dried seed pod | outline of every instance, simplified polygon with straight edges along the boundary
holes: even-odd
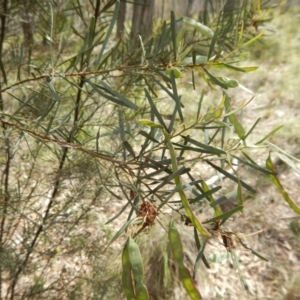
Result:
[[[139,210],[138,217],[143,217],[144,219],[144,226],[149,226],[153,224],[155,219],[158,214],[157,207],[152,203],[148,201],[144,201],[141,205]]]

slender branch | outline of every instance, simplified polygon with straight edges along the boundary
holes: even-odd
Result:
[[[54,200],[57,196],[60,184],[60,175],[62,171],[66,159],[67,153],[67,148],[65,148],[63,152],[63,154],[59,164],[56,181],[55,182],[54,187],[49,203],[47,207],[41,224],[39,225],[34,237],[30,245],[27,249],[28,249],[24,260],[23,261],[18,267],[13,279],[11,286],[11,294],[10,299],[13,300],[14,298],[14,294],[16,283],[17,285],[18,278],[21,273],[25,267],[33,250],[36,245],[38,239],[43,230],[44,226],[49,215],[50,210],[53,205]]]
[[[1,209],[1,216],[2,214],[0,229],[0,252],[4,252],[2,248],[4,243],[4,235],[6,224],[6,219],[8,211],[8,207],[10,198],[9,187],[9,179],[11,162],[10,149],[10,142],[7,133],[6,125],[2,123],[3,133],[5,137],[5,147],[6,157],[5,168],[3,173],[4,177],[4,184],[2,183],[4,186],[3,193],[4,191],[4,199],[3,204],[1,202],[1,207],[3,205],[3,209]],[[2,297],[2,266],[0,263],[0,300]]]
[[[99,0],[97,0],[94,14],[94,15],[96,22],[100,14],[100,5],[101,1]]]
[[[42,79],[46,79],[50,77],[73,77],[78,76],[95,75],[106,74],[113,71],[120,70],[120,68],[114,68],[112,69],[105,70],[99,71],[89,71],[70,73],[64,74],[60,74],[56,73],[52,75],[48,74],[43,74],[39,76],[36,76],[32,77],[19,81],[4,88],[0,90],[0,93],[2,93],[14,87],[25,83],[34,81],[38,81]]]
[[[18,268],[13,280],[11,287],[11,300],[13,300],[14,296],[14,290],[19,276],[25,267],[34,248],[46,222],[59,190],[59,188],[61,185],[61,175],[66,161],[69,148],[68,146],[63,149],[63,153],[59,163],[56,179],[50,200],[45,211],[41,225],[39,225],[31,244],[27,251],[25,258],[21,265]],[[72,141],[75,133],[78,129],[77,126],[79,119],[79,115],[81,108],[81,101],[82,91],[85,81],[83,74],[79,74],[81,75],[78,86],[79,86],[76,99],[76,108],[74,112],[73,128],[71,130],[68,137],[67,142],[69,145]],[[100,5],[100,0],[97,0],[95,11],[95,20],[97,21],[99,15]],[[83,65],[84,59],[82,54],[81,59],[82,66]],[[95,32],[93,32],[93,40],[94,38]],[[33,132],[30,133],[33,134]]]
[[[120,165],[123,165],[127,162],[117,160],[112,157],[114,156],[111,156],[99,153],[92,150],[86,149],[79,145],[65,141],[53,138],[51,138],[48,136],[41,134],[9,122],[2,120],[0,120],[1,123],[7,126],[13,127],[25,132],[35,137],[37,137],[43,140],[44,141],[52,142],[62,147],[67,148],[77,149],[77,150],[91,155],[98,158]]]
[[[5,145],[6,159],[4,173],[3,171],[4,177],[4,197],[3,208],[1,211],[2,219],[1,217],[0,232],[0,252],[3,252],[2,246],[4,243],[4,234],[6,223],[6,218],[8,206],[10,198],[9,193],[9,178],[11,161],[10,150],[10,142],[8,136],[7,137],[6,125],[2,124],[3,131],[3,135],[5,138]],[[8,9],[8,0],[3,0],[1,10],[2,8],[2,13],[0,19],[1,26],[0,33],[0,60],[1,60],[3,49],[4,40],[6,29],[6,21]],[[2,288],[3,284],[2,279],[2,266],[0,263],[0,299],[2,299]],[[3,114],[4,108],[2,94],[0,94],[0,110]],[[1,88],[1,80],[0,81],[0,90]],[[3,78],[5,75],[3,72]],[[2,207],[2,202],[1,205]]]
[[[8,8],[8,0],[3,0],[2,3],[3,3],[2,6],[1,23],[0,40],[0,57],[2,57],[2,53],[4,40],[6,27],[6,20]]]
[[[157,70],[160,71],[165,68],[169,64],[163,63],[155,65],[149,66],[144,66],[139,64],[126,66],[121,66],[109,69],[98,71],[86,71],[70,73],[62,74],[58,73],[50,74],[41,74],[40,76],[36,76],[25,79],[14,83],[4,88],[0,89],[0,93],[6,92],[8,90],[25,83],[43,80],[53,77],[59,78],[68,77],[74,77],[78,76],[83,77],[90,75],[98,75],[107,74],[114,71],[123,71],[128,73],[133,72],[138,75],[138,70],[147,71],[149,75],[154,75],[150,72]],[[182,68],[186,67],[188,68],[192,68],[201,66],[205,66],[205,64],[197,64],[193,65],[180,66]],[[177,66],[174,63],[173,66]]]

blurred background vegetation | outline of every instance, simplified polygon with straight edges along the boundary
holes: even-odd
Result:
[[[291,204],[272,183],[265,161],[271,151],[277,176],[291,199],[299,204],[299,102],[300,86],[298,81],[300,34],[298,28],[300,9],[297,1],[234,1],[216,0],[190,1],[163,0],[118,1],[112,0],[26,1],[2,0],[0,10],[0,102],[1,118],[0,153],[1,174],[0,223],[0,299],[125,299],[121,275],[125,268],[120,257],[128,236],[133,237],[143,258],[143,281],[148,290],[149,299],[187,299],[187,292],[180,279],[181,271],[166,231],[171,220],[175,221],[183,247],[184,263],[203,299],[299,299],[300,224],[296,205],[291,209]],[[179,192],[184,191],[192,209],[202,222],[210,220],[205,228],[212,236],[208,240],[198,233],[187,209],[181,209]],[[239,273],[228,255],[227,242],[237,238],[235,251],[239,264]],[[239,237],[243,240],[269,260],[262,260],[238,242]],[[154,206],[154,219],[149,219],[149,209],[144,215],[140,205],[149,202]],[[174,169],[169,152],[173,147],[177,156],[178,170]],[[215,216],[226,223],[225,229],[216,229]],[[250,73],[239,70],[247,66],[260,68]],[[152,120],[157,125],[145,126],[140,119]],[[176,183],[174,173],[183,181],[182,185]],[[165,144],[169,136],[172,146]],[[205,263],[205,257],[209,261],[210,269]]]

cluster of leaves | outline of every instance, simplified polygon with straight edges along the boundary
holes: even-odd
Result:
[[[111,209],[113,199],[124,204],[106,223],[110,223],[127,213],[127,220],[106,246],[106,250],[128,228],[134,228],[122,251],[123,287],[127,299],[148,299],[148,293],[143,281],[142,259],[135,239],[154,223],[164,218],[161,212],[166,212],[168,240],[183,284],[192,299],[202,299],[184,262],[180,235],[175,225],[178,220],[170,217],[170,210],[194,228],[195,242],[199,250],[195,267],[201,259],[208,265],[204,252],[207,238],[212,235],[203,224],[224,224],[232,215],[243,210],[243,197],[245,189],[250,193],[256,192],[238,173],[236,164],[245,165],[272,178],[290,206],[300,214],[300,209],[290,198],[278,180],[270,156],[263,168],[244,150],[261,146],[276,129],[262,139],[253,143],[249,138],[259,122],[259,118],[247,131],[238,114],[249,101],[244,101],[236,106],[228,92],[232,88],[244,87],[237,80],[215,74],[220,69],[241,72],[253,71],[257,68],[239,66],[240,50],[263,36],[263,31],[250,38],[245,29],[250,26],[255,7],[244,1],[243,7],[231,14],[231,24],[221,9],[225,21],[212,22],[209,26],[188,17],[177,19],[172,11],[170,21],[164,21],[145,42],[141,36],[133,42],[125,36],[116,42],[111,39],[119,13],[120,1],[107,1],[101,6],[99,0],[92,6],[93,14],[88,23],[78,0],[70,3],[84,26],[73,27],[73,34],[80,44],[80,49],[68,58],[57,51],[63,47],[50,44],[49,60],[34,63],[33,51],[29,51],[27,62],[24,69],[24,58],[21,54],[16,68],[17,82],[6,67],[9,63],[9,55],[1,56],[1,111],[3,176],[0,207],[1,211],[1,260],[5,259],[8,263],[0,268],[0,283],[7,282],[9,287],[0,293],[9,297],[38,297],[54,290],[59,296],[85,298],[84,284],[78,279],[78,285],[67,290],[61,279],[66,271],[62,268],[52,282],[47,281],[54,264],[53,257],[59,260],[84,250],[90,267],[93,263],[92,254],[96,241],[85,244],[80,238],[90,224],[93,211],[103,208]],[[204,89],[197,101],[195,113],[187,118],[178,84],[183,76],[192,77],[192,86],[195,90],[201,77],[211,89],[221,89],[222,96],[218,104],[204,108],[205,94]],[[223,186],[210,187],[206,182],[208,175],[197,176],[195,170],[196,164],[231,181],[230,192]],[[237,195],[237,208],[224,212],[220,207],[231,195]],[[167,122],[163,109],[159,108],[159,95],[164,95],[172,111]],[[218,228],[226,247],[230,250],[232,234]],[[53,9],[44,16],[50,20],[50,41],[57,39],[53,34]],[[23,287],[24,280],[31,271],[35,285]],[[198,214],[210,211],[210,217],[201,222]],[[194,44],[205,45],[200,51]],[[263,256],[250,249],[254,255]],[[105,197],[110,199],[109,203],[104,201]],[[67,282],[76,281],[77,276]]]

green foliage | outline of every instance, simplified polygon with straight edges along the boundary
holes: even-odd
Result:
[[[138,245],[129,237],[125,246],[122,253],[122,262],[123,268],[122,281],[125,295],[128,300],[134,299],[141,300],[149,300],[147,289],[143,282],[143,268],[142,259]]]
[[[277,177],[271,158],[267,158],[265,167],[258,164],[249,154],[250,150],[269,146],[265,141],[279,129],[277,128],[255,143],[253,133],[259,119],[248,129],[241,116],[244,108],[252,99],[252,94],[246,101],[235,101],[230,91],[240,87],[247,91],[233,76],[234,72],[252,72],[258,67],[241,65],[242,50],[262,37],[264,32],[253,31],[253,16],[259,9],[250,1],[242,1],[242,7],[208,11],[198,20],[186,17],[176,19],[173,11],[169,20],[162,21],[151,37],[144,41],[139,36],[139,44],[133,43],[129,33],[117,41],[112,38],[119,13],[120,1],[96,1],[88,4],[77,0],[44,8],[40,2],[37,16],[47,24],[39,29],[39,34],[50,37],[46,45],[34,48],[20,46],[20,51],[14,56],[8,36],[2,27],[2,35],[8,37],[1,41],[1,71],[0,88],[2,141],[1,148],[2,177],[0,207],[0,255],[10,261],[0,265],[0,283],[8,282],[8,288],[0,290],[0,298],[41,298],[49,296],[58,298],[83,299],[90,297],[89,288],[93,287],[94,299],[112,296],[106,282],[100,283],[81,270],[86,268],[98,278],[103,277],[101,267],[95,268],[95,261],[104,263],[112,246],[124,233],[128,236],[122,252],[122,285],[126,299],[149,299],[144,279],[146,272],[137,239],[157,223],[164,230],[184,288],[191,299],[202,299],[198,287],[184,262],[184,250],[181,234],[177,229],[182,221],[192,229],[198,252],[193,271],[195,275],[200,259],[209,267],[205,254],[208,239],[219,233],[227,252],[232,251],[234,238],[244,248],[261,259],[267,260],[242,242],[237,233],[223,229],[229,219],[244,210],[245,192],[255,194],[255,189],[239,171],[238,166],[247,166],[270,177],[291,208],[299,214],[300,209],[287,193]],[[198,99],[193,99],[193,106],[189,112],[180,87],[191,77],[192,87],[200,93]],[[237,195],[236,207],[223,211],[220,206],[228,200],[228,195]],[[222,94],[218,103],[206,98],[205,87]],[[298,172],[293,158],[280,151],[276,153]],[[105,225],[119,220],[115,234],[110,238]],[[224,179],[222,186],[214,186],[208,182],[215,174]],[[80,260],[76,276],[66,270],[66,266]],[[102,233],[93,234],[93,225]],[[58,276],[51,281],[51,271]],[[23,283],[31,280],[32,286]],[[164,265],[169,263],[168,254]],[[57,263],[66,260],[66,265]]]
[[[181,279],[186,290],[191,299],[196,300],[201,300],[202,298],[193,281],[188,269],[185,266],[183,262],[184,255],[179,233],[174,225],[173,221],[171,221],[169,225],[168,236],[169,234],[169,240],[173,255],[178,265],[180,278]]]

